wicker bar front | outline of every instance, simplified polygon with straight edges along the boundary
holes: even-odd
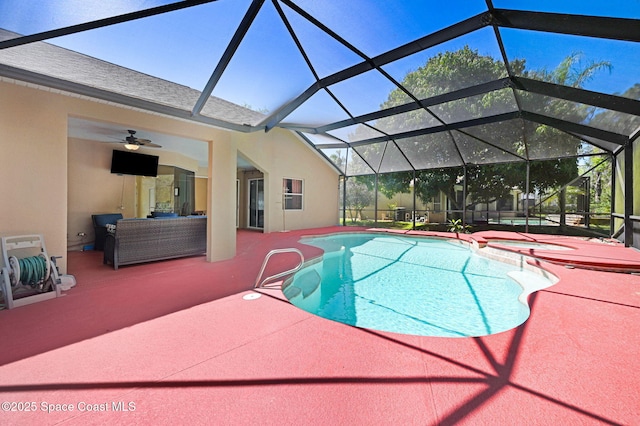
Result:
[[[200,255],[206,253],[206,217],[179,217],[177,218],[155,219],[127,219],[117,221],[115,233],[107,235],[104,252],[104,264],[112,264],[116,271],[119,266],[189,256]]]

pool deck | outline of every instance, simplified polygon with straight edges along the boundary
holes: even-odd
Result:
[[[631,270],[640,263],[640,252],[605,242],[513,233],[466,235],[491,245],[491,240],[533,238],[540,242],[571,244],[576,249],[558,251],[547,261],[540,250],[532,260],[560,278],[557,284],[530,296],[531,316],[523,325],[507,332],[479,338],[445,338],[410,336],[355,328],[313,316],[290,305],[273,285],[255,292],[252,288],[265,253],[274,248],[297,247],[308,257],[319,256],[319,249],[298,243],[300,236],[355,230],[335,227],[267,234],[239,230],[236,258],[208,264],[202,256],[112,269],[102,264],[100,252],[73,252],[68,254],[69,271],[79,283],[66,296],[0,312],[0,398],[18,411],[0,411],[0,424],[187,424],[273,425],[358,424],[475,425],[640,424],[640,275],[588,269],[595,265]],[[267,275],[296,264],[297,259],[287,254],[273,260]],[[58,412],[42,412],[47,406]],[[246,295],[261,297],[244,300]]]
[[[640,273],[640,252],[633,249],[626,249],[620,242],[609,239],[537,234],[505,231],[482,231],[469,234],[456,234],[459,239],[472,243],[476,243],[478,247],[494,247],[511,252],[528,256],[535,265],[539,260],[564,266],[613,272],[634,273]],[[445,232],[415,231],[403,231],[384,229],[372,229],[378,232],[383,232],[416,236],[427,236],[445,238],[451,238],[453,234]],[[532,243],[533,247],[516,247],[500,243],[506,240],[523,243]],[[560,246],[557,250],[548,249],[549,244]],[[542,248],[535,248],[535,244],[540,244]]]

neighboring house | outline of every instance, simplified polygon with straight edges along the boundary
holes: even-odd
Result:
[[[490,219],[495,221],[511,217],[524,216],[524,195],[521,190],[514,189],[509,197],[496,200],[489,203],[478,203],[470,206],[473,194],[467,194],[467,221],[472,222],[482,222]],[[379,192],[378,197],[378,220],[392,220],[413,221],[412,211],[414,207],[413,188],[407,193],[397,193],[390,199]],[[446,193],[440,192],[439,196],[434,198],[428,203],[422,203],[416,196],[415,203],[416,221],[430,223],[446,223],[453,213]],[[364,219],[373,218],[375,214],[374,206],[372,205],[363,210]],[[463,197],[463,189],[461,185],[456,185],[455,190],[460,205]]]
[[[412,221],[413,217],[412,213],[413,207],[413,188],[410,188],[410,192],[395,194],[391,199],[380,193],[378,195],[378,220],[391,220],[393,219],[405,221]],[[446,197],[442,192],[439,197],[436,197],[427,204],[422,203],[416,196],[415,204],[416,220],[420,222],[440,223],[445,221],[446,213],[443,208],[446,204]],[[371,208],[366,210],[371,211]]]

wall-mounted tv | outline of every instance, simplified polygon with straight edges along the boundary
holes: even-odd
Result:
[[[159,157],[157,156],[131,152],[127,151],[113,150],[111,166],[111,173],[119,174],[138,175],[154,177],[157,177]]]

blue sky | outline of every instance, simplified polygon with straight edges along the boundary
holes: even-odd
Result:
[[[220,0],[213,3],[52,40],[56,44],[127,67],[201,90],[211,74],[251,0]],[[330,1],[298,0],[298,4],[368,56],[376,55],[486,10],[486,3],[482,0],[437,1],[421,0],[370,0]],[[254,24],[213,94],[256,109],[272,111],[309,87],[314,80],[270,1],[266,1]],[[640,62],[632,59],[640,57],[639,44],[515,30],[500,29],[509,58],[526,58],[529,69],[553,69],[565,56],[581,51],[585,61],[611,61],[613,73],[603,72],[596,76],[586,88],[611,93],[620,92],[638,82]],[[145,0],[115,1],[93,0],[1,0],[0,5],[0,27],[26,34],[100,18],[110,14],[124,13],[171,2]],[[285,7],[285,12],[321,77],[361,61],[358,56],[322,33]],[[640,18],[640,0],[606,1],[492,0],[495,7],[566,13],[575,12],[585,14]],[[449,42],[424,54],[410,57],[384,68],[397,78],[422,65],[429,56],[445,49],[453,50],[468,44],[481,53],[499,58],[499,50],[489,28]],[[345,103],[357,114],[376,109],[393,86],[372,74],[335,88],[345,93]],[[308,112],[336,109],[324,100]]]

